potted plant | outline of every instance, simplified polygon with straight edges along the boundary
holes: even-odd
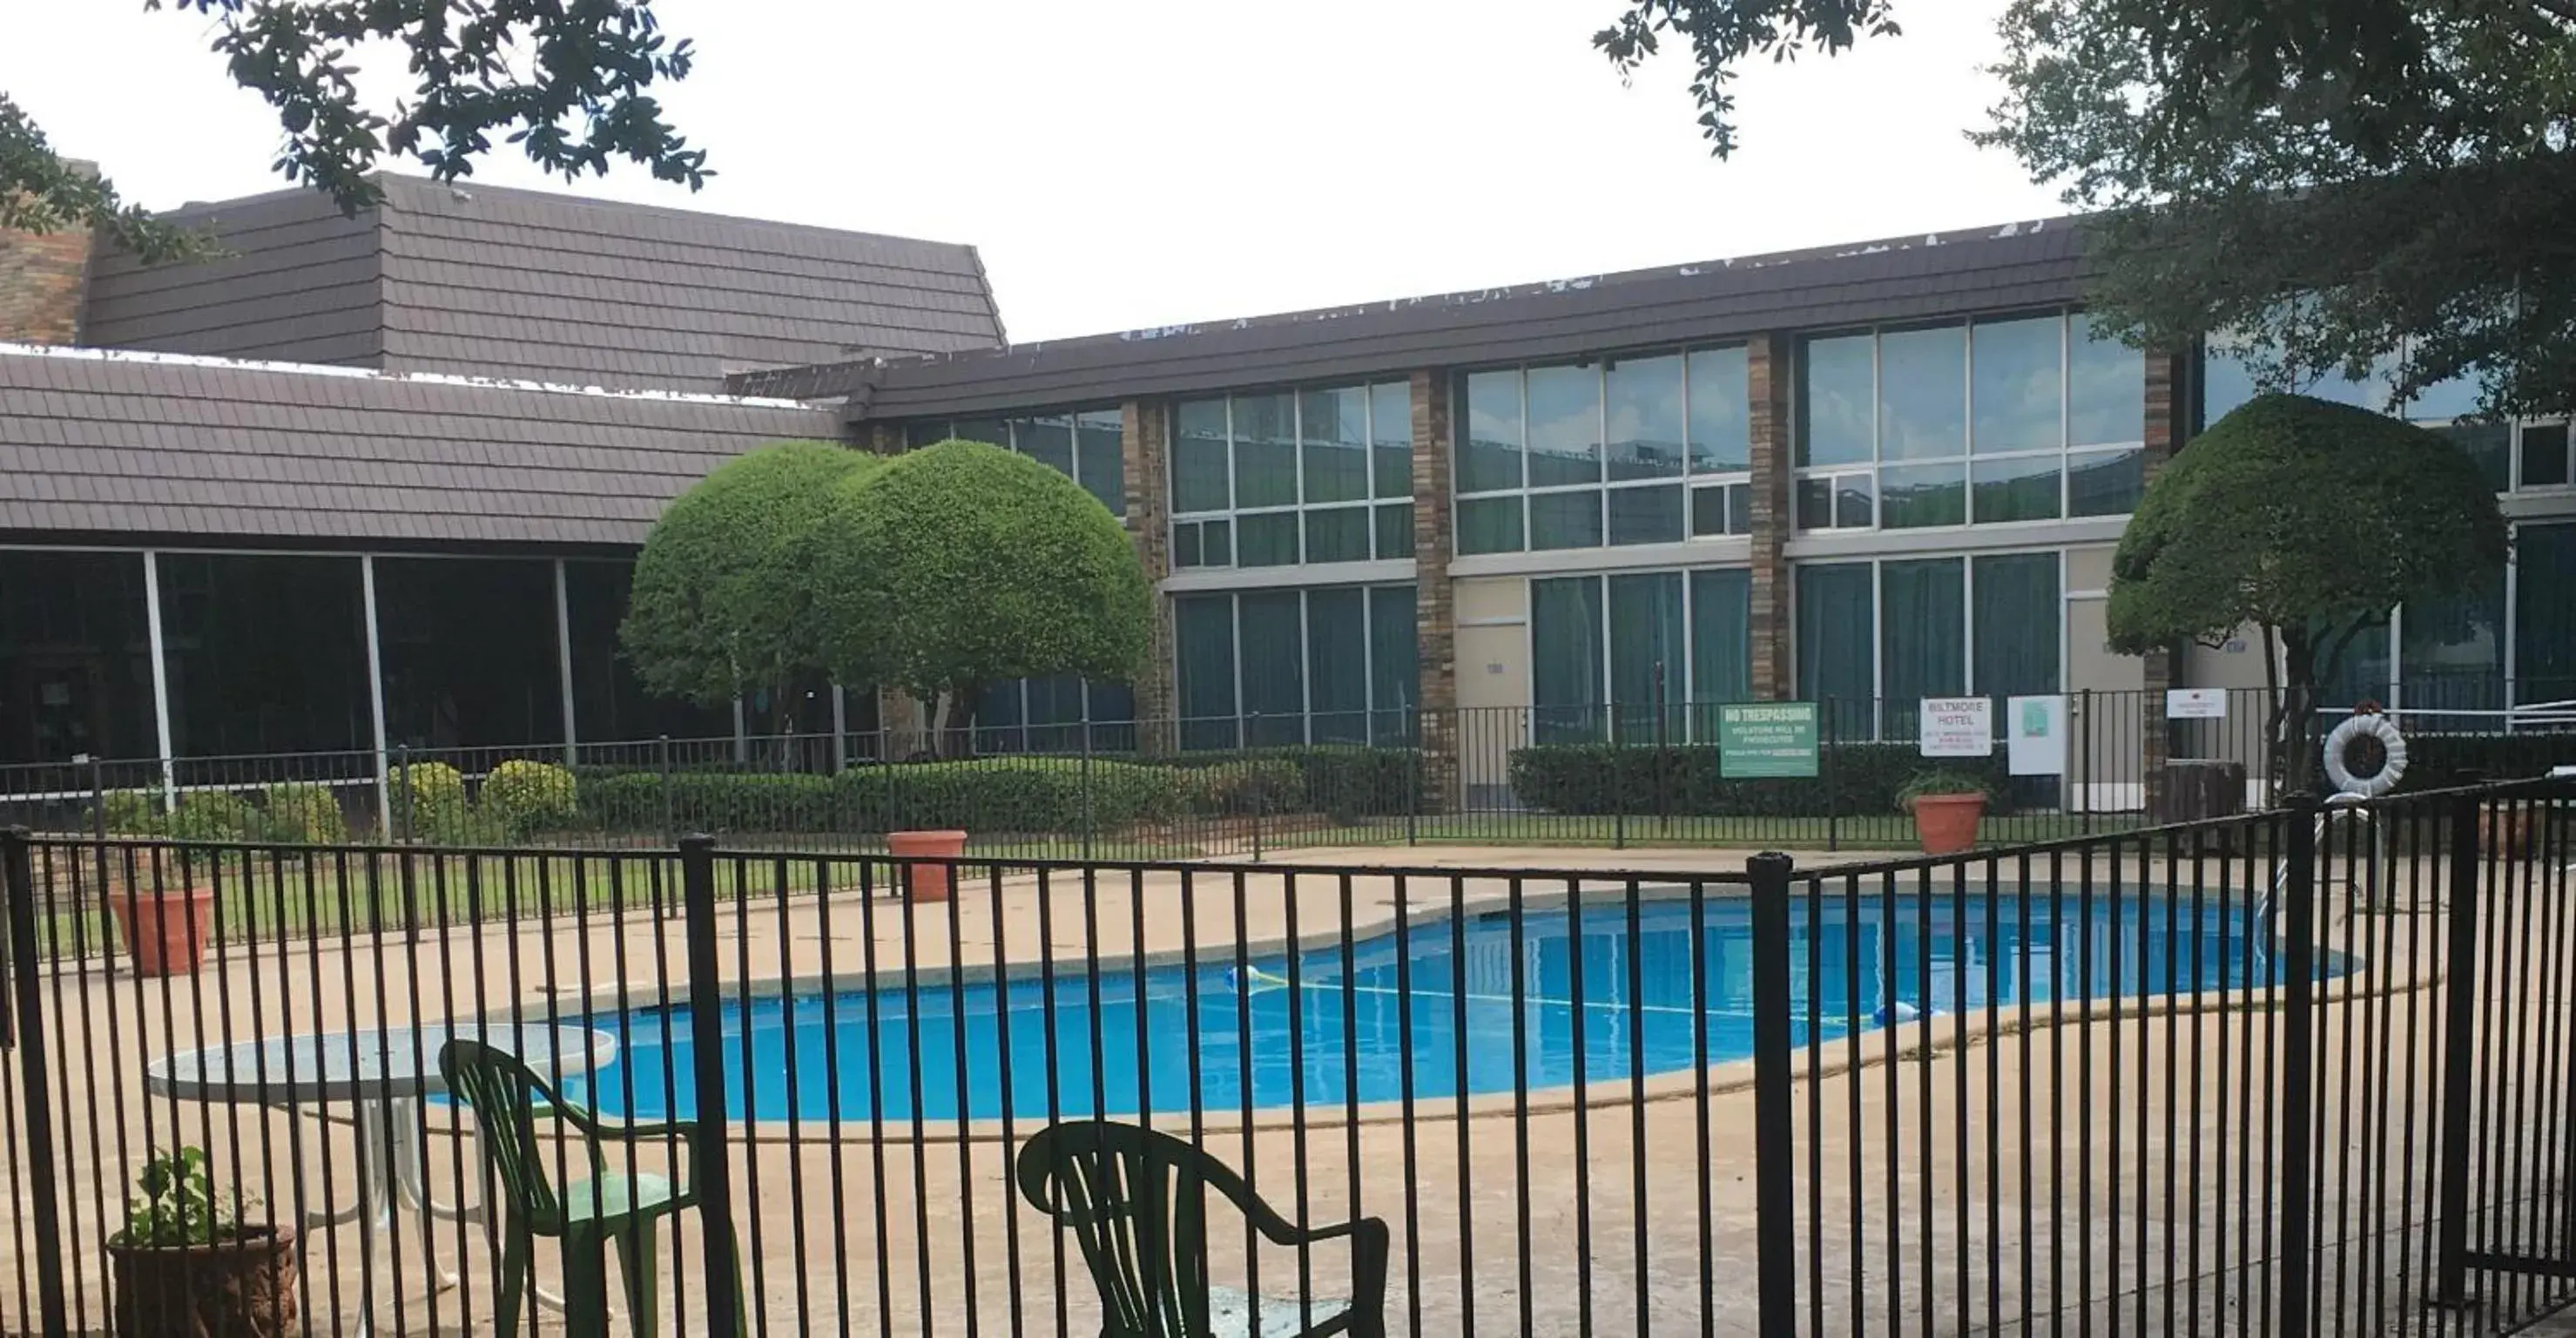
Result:
[[[203,1334],[234,1338],[277,1338],[297,1327],[297,1243],[291,1226],[244,1223],[239,1194],[227,1204],[211,1189],[205,1152],[195,1147],[148,1159],[137,1178],[139,1196],[129,1201],[127,1222],[106,1244],[110,1265],[115,1338],[198,1338]]]
[[[1927,854],[1948,854],[1970,850],[1976,843],[1979,822],[1990,798],[1985,782],[1976,776],[1953,771],[1930,770],[1915,774],[1897,792],[1898,806],[1914,815],[1920,848]]]
[[[193,974],[214,939],[216,890],[212,887],[128,887],[111,889],[108,904],[138,976],[159,977]]]

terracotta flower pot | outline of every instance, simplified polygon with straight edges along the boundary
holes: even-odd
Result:
[[[1964,852],[1974,847],[1986,797],[1978,793],[1921,795],[1911,801],[1921,848],[1927,854],[1946,854]]]
[[[957,859],[964,855],[968,833],[962,830],[921,830],[888,833],[887,839],[890,852],[898,858],[931,859]],[[909,900],[913,902],[946,902],[952,897],[952,866],[944,863],[914,862],[901,865],[901,874]]]
[[[297,1330],[297,1237],[290,1226],[245,1226],[235,1238],[207,1245],[144,1247],[109,1244],[115,1338],[279,1338]]]
[[[152,890],[119,890],[109,893],[110,908],[138,975],[153,977],[194,974],[214,937],[215,888]]]

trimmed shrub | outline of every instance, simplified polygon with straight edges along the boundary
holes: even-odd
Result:
[[[1245,754],[1223,762],[1174,769],[1177,791],[1188,812],[1205,816],[1234,816],[1306,812],[1306,772],[1295,762],[1288,759]]]
[[[469,801],[461,773],[452,765],[436,761],[403,764],[395,768],[396,835],[400,838],[434,845],[485,845],[506,843],[511,837],[506,825],[490,814],[477,811]]]
[[[836,778],[846,830],[869,831],[959,828],[978,833],[1046,833],[1112,829],[1168,818],[1183,811],[1183,775],[1170,767],[1095,759],[1087,765],[1077,758],[1026,757],[884,765],[854,769]]]
[[[1509,759],[1512,791],[1522,804],[1545,811],[1570,814],[1651,813],[1702,816],[1821,816],[1827,813],[1884,813],[1896,809],[1899,789],[1927,765],[1914,743],[1851,743],[1825,747],[1815,778],[1726,779],[1720,776],[1717,748],[1708,744],[1661,748],[1585,744],[1537,746],[1516,750]],[[2001,812],[2010,795],[2007,758],[2000,754],[1988,759],[1944,759],[1950,769],[1986,783]]]
[[[93,822],[103,815],[104,829],[111,835],[144,836],[165,834],[168,826],[168,816],[163,809],[160,794],[153,791],[128,789],[108,791],[101,796],[99,813],[93,813]]]
[[[264,829],[264,817],[246,796],[230,791],[208,790],[184,794],[169,823],[168,834],[175,839],[186,841],[236,841],[252,838]]]
[[[263,792],[264,810],[261,832],[265,840],[295,844],[326,844],[346,842],[349,836],[345,815],[336,794],[328,787],[310,782],[290,782],[268,785]]]
[[[568,828],[576,823],[580,814],[577,782],[572,772],[563,766],[534,760],[516,759],[497,764],[484,778],[477,796],[476,805],[485,815],[515,837]]]
[[[1265,807],[1266,812],[1306,811],[1326,813],[1341,821],[1417,810],[1421,791],[1420,753],[1410,748],[1385,748],[1354,744],[1318,745],[1218,753],[1186,753],[1170,759],[1169,765],[1189,770],[1229,767],[1249,761],[1286,764],[1298,773],[1294,790],[1273,789],[1276,799]]]

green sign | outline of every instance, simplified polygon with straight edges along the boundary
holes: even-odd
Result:
[[[1727,778],[1815,777],[1819,769],[1817,704],[1811,702],[1726,704],[1719,707],[1718,735],[1721,775]]]

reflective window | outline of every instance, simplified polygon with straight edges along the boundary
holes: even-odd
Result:
[[[173,748],[180,757],[373,748],[361,562],[354,558],[229,554],[159,554],[158,559]],[[406,574],[440,584],[421,561],[378,560],[379,613],[384,640],[388,738],[394,742],[430,742],[395,731],[397,671],[415,687],[427,679],[456,689],[447,698],[457,719],[448,739],[530,744],[561,735],[537,731],[533,710],[508,710],[536,695],[559,701],[559,675],[552,659],[554,625],[550,564],[524,562],[451,573],[480,589],[479,575],[521,576],[487,611],[472,607],[472,596],[401,600]],[[462,713],[493,698],[505,717],[464,723]],[[535,620],[532,628],[514,628],[499,621],[515,612]],[[543,587],[532,593],[529,569],[543,567]],[[401,652],[415,647],[427,649],[431,666]]]
[[[1116,516],[1126,515],[1123,414],[1115,407],[1080,411],[950,420],[914,420],[904,425],[906,446],[916,448],[948,439],[980,441],[1032,457],[1074,479]],[[1204,454],[1205,438],[1192,439],[1192,423],[1180,423],[1172,463],[1176,493],[1207,486],[1207,470],[1213,462],[1222,481],[1222,460],[1211,462]]]
[[[1171,559],[1175,568],[1276,566],[1408,558],[1412,555],[1410,384],[1392,381],[1371,386],[1326,387],[1185,401],[1176,406]]]
[[[1921,699],[1974,693],[1998,698],[2060,691],[2064,625],[2059,553],[2048,551],[1975,556],[1798,565],[1794,570],[1799,695],[1825,704],[1826,717],[1839,739],[1915,739]]]
[[[1964,328],[1952,327],[1887,332],[1880,337],[1879,358],[1880,459],[1888,461],[1942,458],[1965,454],[1967,396]]]
[[[1750,697],[1749,573],[1742,569],[1707,569],[1541,579],[1530,582],[1533,717],[1536,731],[1544,742],[1685,740],[1709,735],[1715,721],[1713,704]]]
[[[1681,358],[1678,354],[1610,362],[1606,375],[1606,416],[1608,443],[1608,477],[1613,481],[1678,478],[1685,469],[1684,386]]]
[[[143,559],[140,553],[42,552],[0,550],[0,763],[66,762],[80,754],[105,759],[149,758],[159,755],[147,627]],[[293,641],[243,646],[263,663],[242,662],[244,696],[278,686],[257,678],[266,661],[299,653]],[[164,608],[165,640],[172,630],[172,610]],[[354,646],[356,635],[343,629],[340,643]],[[363,663],[357,684],[363,701]]]
[[[561,743],[563,736],[553,563],[544,559],[438,558],[379,558],[374,561],[387,743],[434,749]],[[815,722],[797,720],[798,731],[810,732]]]
[[[1322,743],[1402,744],[1414,737],[1414,711],[1419,699],[1413,586],[1350,586],[1182,596],[1174,600],[1176,675],[1182,713],[1181,746],[1198,750]]]

